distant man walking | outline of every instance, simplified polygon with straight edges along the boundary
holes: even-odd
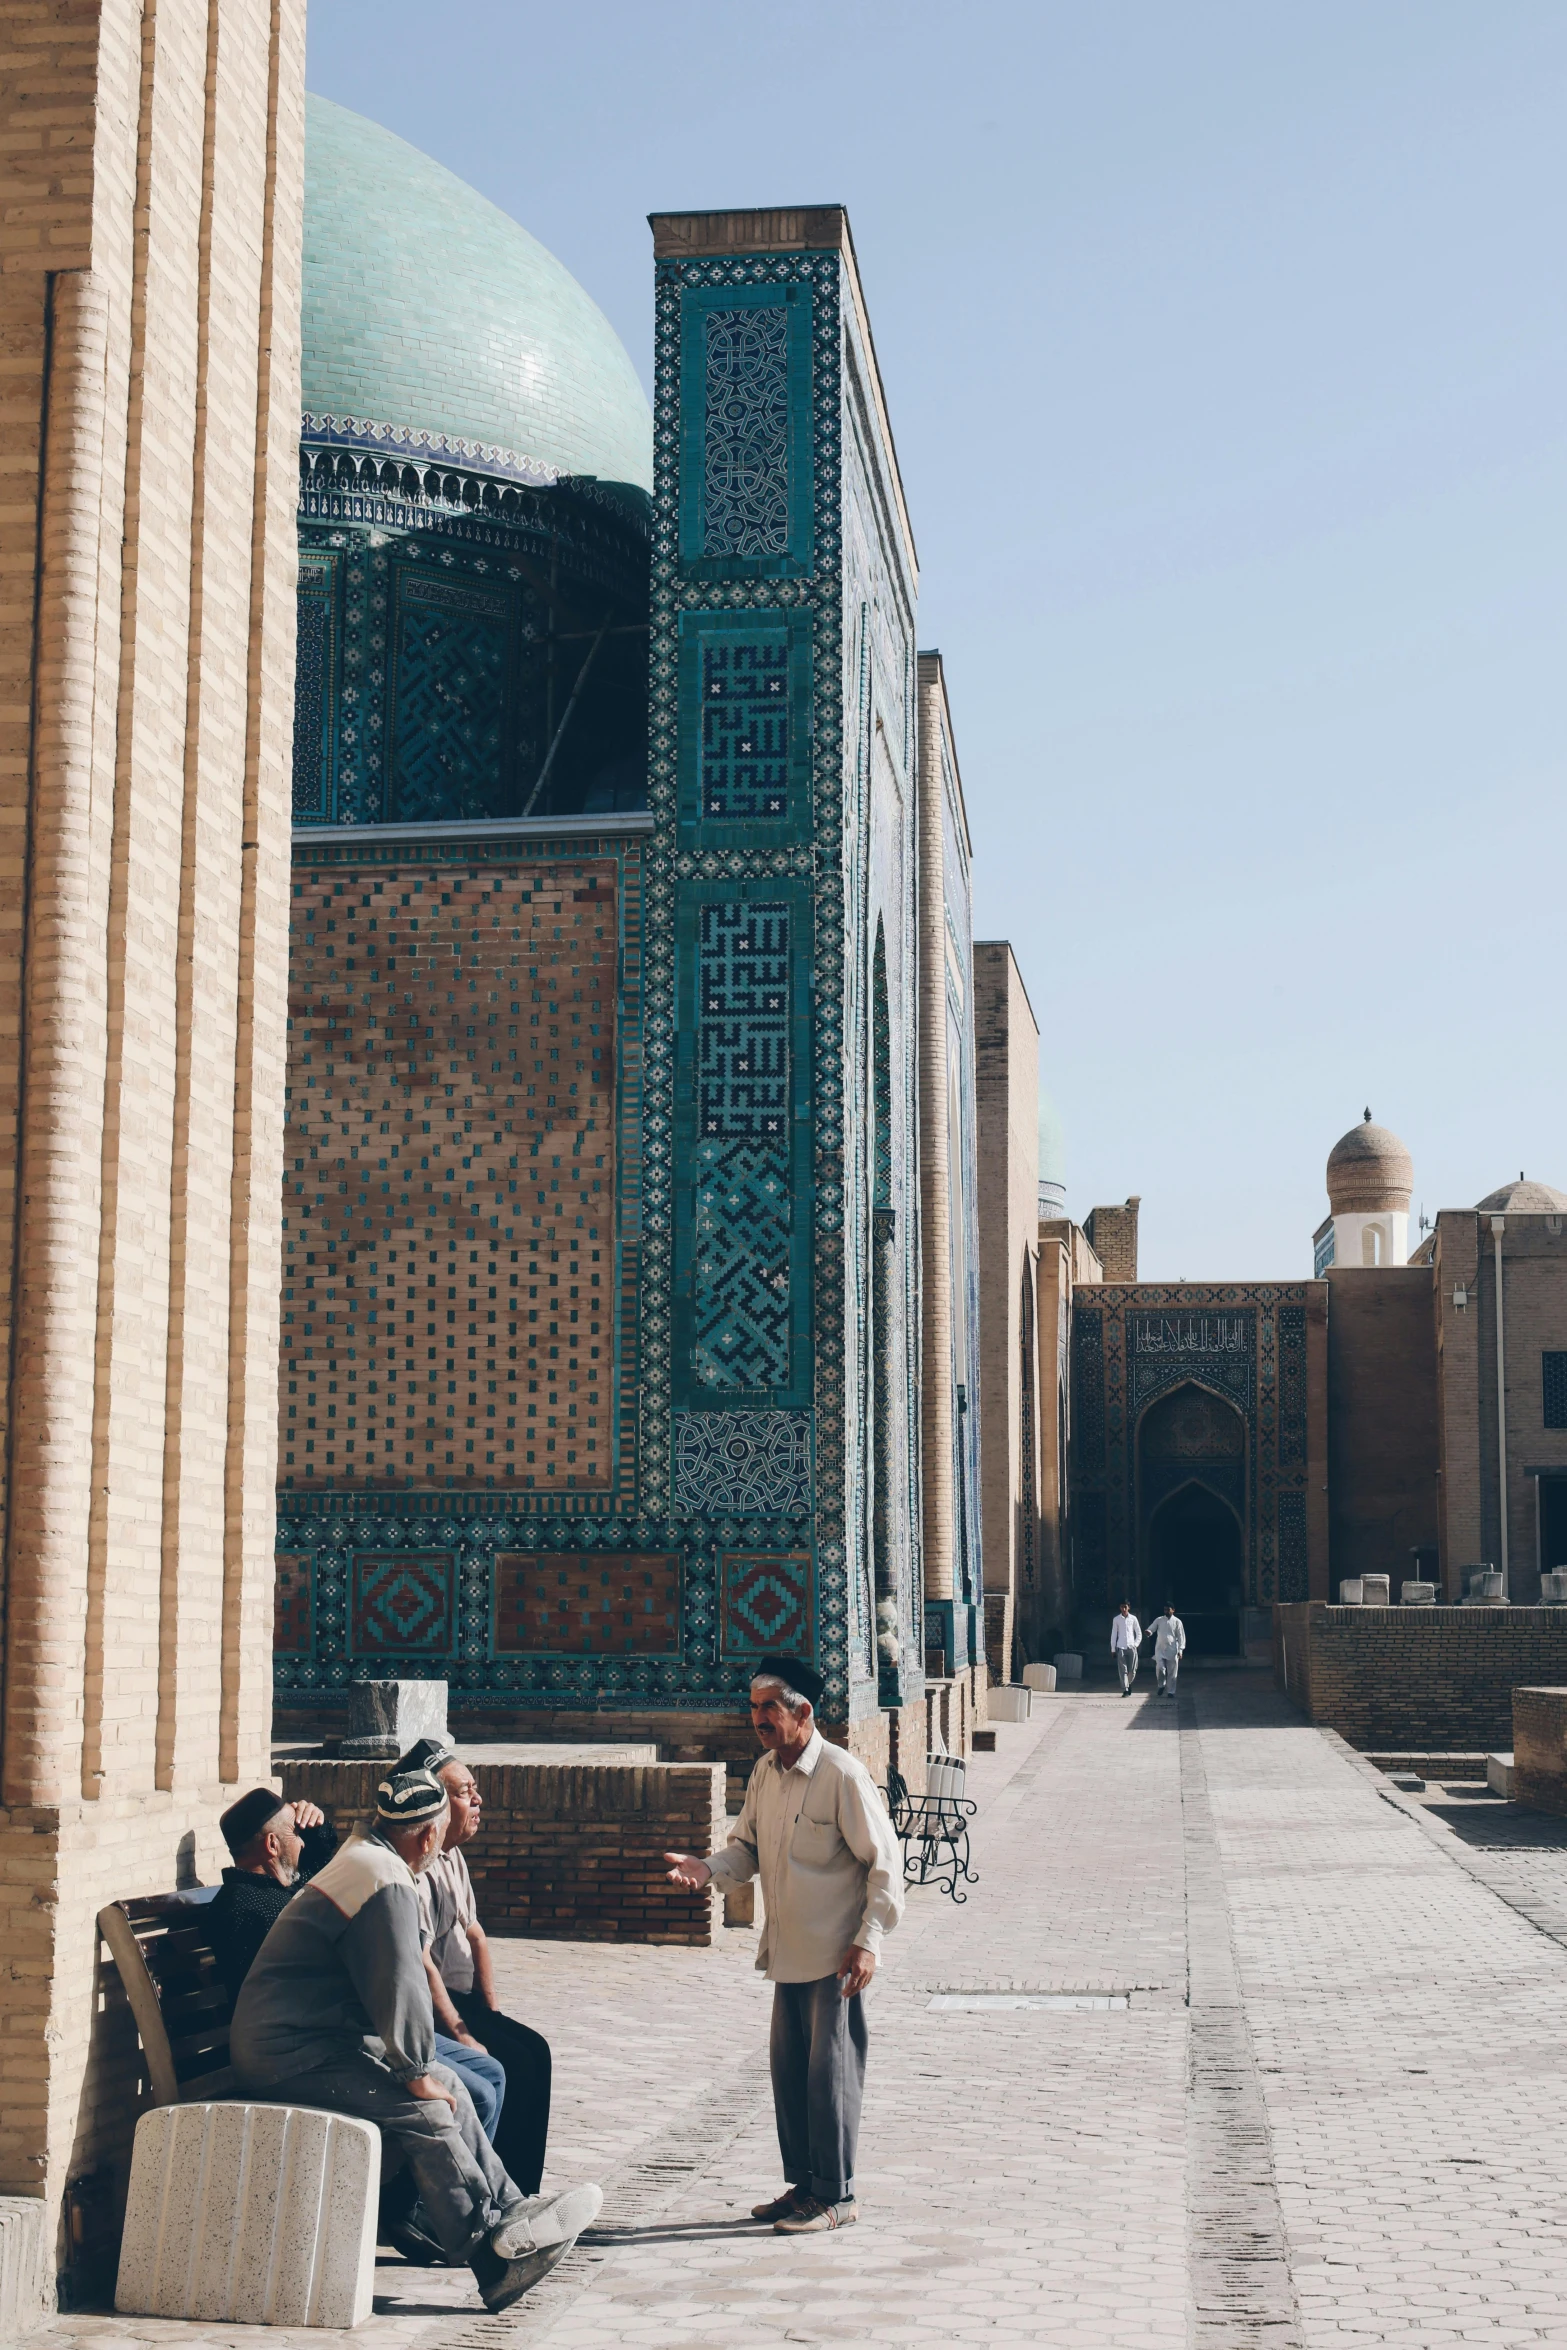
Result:
[[[1186,1645],[1185,1626],[1175,1613],[1173,1602],[1168,1602],[1164,1612],[1156,1619],[1154,1629],[1154,1660],[1157,1693],[1175,1696],[1180,1660]]]
[[[1128,1601],[1124,1600],[1112,1622],[1110,1645],[1119,1678],[1123,1697],[1129,1695],[1136,1678],[1139,1664],[1142,1628]]]
[[[883,1936],[897,1924],[905,1904],[899,1846],[878,1790],[862,1763],[821,1736],[813,1717],[823,1678],[799,1658],[763,1658],[750,1685],[751,1720],[764,1754],[751,1773],[743,1808],[724,1849],[707,1857],[669,1853],[669,1881],[684,1888],[762,1878],[765,1918],[756,1964],[775,1983],[770,2052],[777,2127],[786,2185],[782,2195],[754,2208],[752,2216],[787,2234],[834,2230],[857,2220],[855,2161],[867,2048],[863,1995],[874,1973]]]

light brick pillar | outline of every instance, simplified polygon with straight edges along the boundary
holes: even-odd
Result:
[[[275,1362],[298,384],[303,12],[298,0],[0,3],[0,932],[0,1295],[6,1315],[5,1693],[0,1822],[0,2073],[0,2192],[36,2198],[50,2277],[66,2177],[98,2174],[103,2235],[83,2249],[108,2264],[138,2097],[135,2043],[98,2000],[97,1909],[217,1865],[216,1812],[267,1765]]]

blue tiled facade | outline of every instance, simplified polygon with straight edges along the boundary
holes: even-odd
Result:
[[[851,1724],[921,1692],[913,778],[915,579],[848,256],[835,234],[822,248],[659,261],[651,548],[635,500],[595,482],[539,479],[525,452],[465,437],[463,415],[307,419],[301,487],[301,618],[295,786],[299,833],[289,1145],[292,1307],[285,1337],[278,1687],[293,1708],[335,1703],[372,1656],[448,1678],[459,1707],[739,1711],[753,1657],[772,1644],[812,1654],[828,1679],[824,1713]],[[646,718],[633,785],[579,768],[571,794],[526,803],[595,616],[646,668]],[[553,1596],[570,1559],[623,1556],[660,1637],[599,1641]],[[580,702],[591,735],[601,678]],[[581,618],[561,626],[562,579]]]

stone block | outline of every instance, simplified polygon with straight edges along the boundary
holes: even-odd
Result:
[[[42,2198],[0,2196],[0,2342],[10,2343],[33,2331],[54,2308],[51,2211]]]
[[[1509,1800],[1513,1798],[1514,1784],[1514,1757],[1512,1752],[1495,1752],[1486,1757],[1486,1775],[1487,1783],[1493,1792]]]
[[[1419,1606],[1434,1606],[1437,1602],[1437,1587],[1434,1583],[1416,1579],[1406,1579],[1401,1586],[1401,1604],[1406,1607]]]
[[[1540,1605],[1545,1606],[1567,1606],[1567,1568],[1560,1567],[1543,1571],[1541,1578]]]
[[[1503,1579],[1500,1571],[1488,1566],[1465,1569],[1466,1587],[1462,1604],[1466,1606],[1507,1606],[1508,1602],[1503,1591]]]
[[[1567,1687],[1517,1686],[1512,1690],[1512,1774],[1509,1799],[1517,1804],[1559,1815],[1567,1815]]]
[[[1025,1666],[1022,1677],[1025,1688],[1043,1693],[1054,1693],[1057,1681],[1057,1669],[1053,1664],[1036,1663]]]
[[[1391,1604],[1391,1580],[1389,1575],[1384,1573],[1364,1574],[1361,1579],[1361,1604],[1368,1606],[1386,1606]]]
[[[380,2136],[371,2122],[310,2109],[236,2102],[191,2104],[152,2110],[137,2125],[115,2306],[123,2314],[180,2320],[344,2329],[362,2324],[371,2314],[380,2166]]]
[[[988,1693],[989,1711],[992,1722],[1023,1722],[1030,1718],[1031,1692],[1027,1686],[1003,1684],[992,1687]]]
[[[1340,1585],[1339,1604],[1346,1606],[1358,1606],[1363,1604],[1363,1577],[1345,1578]]]
[[[447,1682],[429,1680],[378,1680],[355,1683],[351,1686],[349,1733],[339,1749],[347,1760],[393,1760],[423,1736],[447,1738]]]
[[[1083,1674],[1083,1658],[1081,1654],[1069,1652],[1057,1653],[1053,1661],[1058,1682],[1081,1681]]]

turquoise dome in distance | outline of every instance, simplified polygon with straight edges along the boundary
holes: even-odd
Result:
[[[590,475],[652,491],[652,421],[649,405],[627,351],[603,314],[562,265],[528,232],[447,169],[386,129],[324,98],[309,96],[306,109],[302,403],[307,417],[466,444],[452,451],[485,468],[545,482],[560,475]]]

